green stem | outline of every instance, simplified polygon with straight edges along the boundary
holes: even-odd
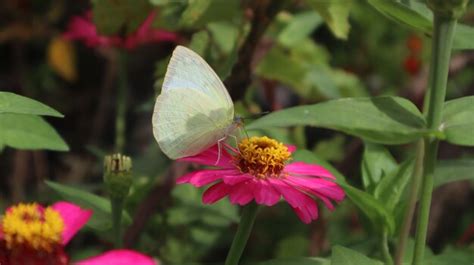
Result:
[[[416,147],[416,156],[415,167],[412,176],[412,180],[411,187],[409,192],[409,196],[408,203],[404,216],[403,222],[401,228],[397,248],[395,258],[395,265],[402,265],[404,255],[406,246],[408,239],[416,205],[418,198],[419,189],[423,172],[424,145],[424,140],[419,140]]]
[[[393,261],[388,244],[388,232],[384,230],[381,241],[382,245],[382,253],[385,261],[385,265],[393,265]]]
[[[429,83],[430,89],[427,93],[425,103],[429,103],[425,107],[425,111],[428,129],[432,131],[437,131],[441,123],[442,111],[445,98],[451,52],[452,43],[456,22],[456,18],[445,17],[435,12],[434,17],[434,29],[432,43],[432,53],[429,77]],[[423,262],[431,201],[433,186],[433,176],[436,163],[438,146],[439,140],[432,136],[425,137],[424,143],[425,145],[425,155],[423,168],[423,177],[421,191],[420,204],[415,242],[415,251],[412,265],[419,265]]]
[[[123,199],[116,199],[112,198],[111,201],[112,220],[113,222],[114,245],[117,249],[122,247],[122,232],[121,230],[122,214],[124,206],[124,202]]]
[[[127,73],[127,55],[125,51],[119,51],[119,61],[118,82],[116,98],[116,105],[115,136],[115,146],[116,152],[121,153],[124,151],[125,139],[126,115],[127,95],[128,80]]]
[[[254,203],[250,203],[244,207],[242,213],[238,229],[236,233],[230,249],[225,262],[225,265],[238,265],[240,259],[249,237],[258,211],[258,205]]]

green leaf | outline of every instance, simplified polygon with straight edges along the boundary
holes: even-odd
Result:
[[[461,24],[457,24],[455,30],[455,34],[453,42],[453,46],[452,49],[457,50],[459,50],[474,49],[474,42],[472,41],[474,38],[474,29],[473,27]]]
[[[101,230],[106,230],[112,228],[112,222],[110,201],[104,198],[80,189],[68,186],[50,181],[45,181],[46,185],[52,189],[56,192],[67,201],[77,204],[83,208],[93,210],[93,214],[87,225],[88,226],[94,229]],[[122,219],[127,223],[131,223],[131,217],[124,211]]]
[[[5,113],[31,114],[36,115],[41,115],[59,117],[63,117],[63,115],[57,111],[50,107],[42,103],[32,99],[23,96],[8,92],[0,92],[0,114]]]
[[[443,111],[442,123],[440,128],[444,133],[448,142],[459,145],[474,146],[474,96],[465,97],[448,101],[445,104]]]
[[[332,129],[350,134],[372,142],[384,144],[402,144],[411,142],[426,134],[424,118],[415,106],[409,101],[405,99],[397,97],[376,97],[372,98],[348,98],[328,101],[312,105],[294,107],[272,113],[263,117],[248,125],[246,129],[259,129],[269,127],[285,127],[303,125],[307,125]]]
[[[456,160],[442,160],[438,161],[435,169],[434,180],[434,186],[437,187],[442,185],[448,183],[455,181],[468,180],[474,180],[474,159],[458,159]]]
[[[427,18],[423,16],[417,12],[402,4],[396,1],[390,0],[368,0],[368,3],[374,7],[378,11],[387,17],[401,24],[406,25],[416,30],[424,32],[431,33],[432,31],[432,22]]]
[[[389,174],[397,168],[397,164],[395,160],[388,150],[381,145],[365,142],[364,144],[365,146],[362,163],[362,179],[365,189],[369,191],[373,190],[373,189],[381,179]]]
[[[212,22],[214,23],[209,23],[207,27],[214,41],[219,49],[225,54],[230,54],[232,51],[237,41],[238,34],[238,30],[234,24],[227,22]]]
[[[472,265],[474,260],[474,252],[469,249],[455,249],[450,246],[447,250],[443,251],[443,253],[439,255],[433,255],[427,260],[426,264],[435,265],[450,265],[454,264],[459,265]]]
[[[379,261],[371,259],[360,253],[351,249],[340,246],[334,246],[332,249],[331,261],[331,265],[383,265],[383,263]]]
[[[294,15],[286,26],[279,34],[277,38],[278,42],[283,45],[287,47],[291,47],[299,44],[304,40],[309,37],[312,32],[322,23],[322,19],[317,12],[313,11],[308,11]]]
[[[276,259],[268,261],[257,263],[251,263],[251,265],[331,265],[330,261],[326,259],[320,258],[306,258],[303,257],[299,258],[286,258]]]
[[[277,80],[293,87],[303,87],[306,85],[302,82],[305,78],[306,68],[296,59],[289,56],[281,49],[275,47],[270,50],[260,62],[257,66],[256,73],[268,79]]]
[[[291,235],[284,238],[278,242],[275,252],[275,257],[279,259],[286,258],[300,257],[307,255],[307,249],[308,251],[310,241],[306,236],[300,235]]]
[[[351,186],[349,184],[339,183],[343,188],[347,195],[351,200],[369,219],[375,226],[379,231],[387,230],[391,235],[395,229],[395,223],[393,215],[389,212],[387,210],[383,204],[375,199],[372,195],[368,193]]]
[[[411,178],[414,164],[415,160],[411,158],[402,163],[396,171],[383,177],[383,178],[377,186],[374,192],[375,198],[381,202],[389,211],[393,212],[395,208],[398,204]]]
[[[23,114],[10,114],[4,113],[0,115],[0,146],[7,146],[19,149],[28,149],[32,150],[43,149],[59,151],[68,151],[69,149],[67,145],[54,129],[40,116]]]
[[[203,30],[193,34],[191,40],[188,47],[203,57],[207,49],[210,45],[210,37],[208,32],[204,30]]]
[[[92,0],[93,8],[93,20],[99,32],[107,35],[111,35],[125,32],[126,33],[132,33],[141,25],[151,10],[151,6],[148,0]]]
[[[210,22],[226,20],[228,21],[231,20],[240,14],[240,2],[237,0],[229,0],[225,1],[217,0],[189,0],[188,5],[182,14],[180,22],[181,26],[190,28],[201,27],[205,25]]]
[[[314,8],[324,19],[326,24],[328,25],[332,32],[337,38],[342,39],[347,39],[348,35],[350,29],[349,18],[350,9],[352,4],[352,0],[333,0],[329,1],[311,0],[307,0],[308,4]]]
[[[169,214],[169,223],[175,225],[181,225],[194,223],[200,220],[208,225],[224,227],[228,225],[232,222],[238,222],[238,217],[237,208],[233,206],[232,207],[228,201],[223,200],[211,205],[204,205],[201,203],[201,199],[203,191],[189,185],[179,185],[173,189],[172,194],[176,199],[178,207],[172,209]]]
[[[431,35],[433,30],[433,25],[432,18],[419,13],[419,11],[411,8],[410,7],[393,0],[368,0],[368,3],[374,7],[379,12],[390,19],[400,24],[405,25],[411,28],[425,33],[426,34]],[[459,23],[456,27],[454,37],[452,50],[474,49],[474,43],[472,40],[474,37],[474,28]]]

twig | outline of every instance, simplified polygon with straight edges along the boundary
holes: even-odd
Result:
[[[164,183],[157,184],[148,194],[139,205],[139,206],[134,215],[132,224],[130,226],[127,230],[124,237],[124,245],[127,249],[136,244],[142,231],[148,221],[158,209],[167,207],[170,203],[171,191],[175,185],[175,176],[184,172],[188,167],[183,167],[176,163],[172,163],[164,177]]]
[[[17,150],[14,155],[13,162],[13,168],[12,175],[9,179],[10,181],[11,197],[14,202],[24,201],[25,196],[25,184],[30,173],[30,169],[29,164],[31,160],[31,152],[21,150]]]
[[[107,63],[102,85],[100,90],[99,103],[97,107],[96,113],[92,122],[91,131],[89,138],[89,144],[96,145],[99,141],[99,140],[102,135],[108,116],[111,114],[109,110],[112,104],[113,92],[114,83],[117,75],[118,62],[117,58],[117,52],[113,50],[100,50],[100,54],[102,54],[106,59]]]
[[[257,1],[247,1],[249,9],[250,9],[252,14],[251,29],[238,53],[238,59],[231,72],[231,74],[224,83],[229,90],[231,96],[234,101],[241,99],[245,94],[247,88],[251,82],[251,68],[253,56],[258,43],[270,23],[279,11],[284,7],[287,2],[286,0],[280,0],[276,1],[268,0],[261,0]]]

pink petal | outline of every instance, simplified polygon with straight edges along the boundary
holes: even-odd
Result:
[[[65,226],[62,236],[63,237],[62,244],[66,245],[72,238],[87,222],[93,214],[92,210],[83,210],[78,206],[74,204],[67,202],[58,202],[51,206],[54,210],[58,211],[62,218]]]
[[[241,182],[235,185],[230,187],[229,198],[231,203],[235,204],[244,205],[248,204],[254,198],[253,193],[253,191],[255,187],[253,183],[253,181],[247,181],[245,182]]]
[[[332,179],[336,179],[335,178],[328,170],[321,166],[312,164],[308,164],[303,162],[294,162],[285,166],[285,172],[286,172],[293,175],[297,174],[300,175],[315,176],[324,177]]]
[[[220,183],[215,184],[206,190],[203,195],[202,199],[203,203],[207,204],[211,204],[221,199],[227,195],[230,191],[230,186],[222,182],[218,182]]]
[[[212,169],[210,170],[200,170],[189,173],[177,179],[176,182],[177,184],[190,183],[196,187],[200,187],[204,186],[221,179],[225,176],[235,174],[237,170],[231,169]]]
[[[63,35],[66,39],[82,41],[85,44],[90,47],[103,46],[120,46],[121,42],[121,38],[114,36],[103,36],[98,34],[97,29],[95,25],[92,21],[92,12],[88,12],[83,16],[76,16],[71,19],[68,25],[68,29]]]
[[[155,18],[157,14],[157,12],[155,11],[151,11],[149,15],[147,17],[139,27],[136,32],[136,35],[143,36],[147,34],[151,28],[153,21]]]
[[[274,188],[280,192],[285,199],[291,206],[295,212],[304,223],[308,223],[312,220],[316,220],[318,217],[318,211],[316,203],[307,195],[298,190],[279,179],[269,179]]]
[[[253,176],[247,174],[243,174],[239,172],[236,170],[233,171],[236,172],[232,175],[227,175],[222,178],[224,183],[231,185],[235,185],[241,182],[250,180],[254,178]]]
[[[272,206],[279,202],[281,196],[279,192],[276,191],[270,183],[266,180],[256,180],[255,183],[254,194],[255,200],[257,204],[262,204],[268,206]]]
[[[288,182],[289,181],[300,187],[306,188],[320,195],[317,196],[324,196],[328,198],[339,202],[343,200],[345,196],[343,189],[335,183],[327,180],[316,178],[302,177],[291,176],[287,177]]]
[[[140,26],[135,33],[127,37],[125,41],[125,47],[128,49],[132,49],[139,45],[156,42],[155,43],[166,41],[176,42],[178,39],[178,35],[172,32],[152,28],[152,23],[156,16],[156,11],[152,11],[149,15],[143,22]]]
[[[221,167],[224,168],[234,168],[233,158],[227,151],[225,147],[221,146],[220,155],[219,159],[219,152],[217,144],[213,146],[197,155],[178,159],[179,161],[183,161],[192,162],[204,165]]]
[[[292,153],[294,153],[296,150],[297,149],[295,145],[291,145],[287,144],[285,146],[287,147],[289,152]]]
[[[154,261],[153,259],[149,257],[134,251],[128,250],[112,250],[100,255],[84,260],[74,263],[76,265],[131,265],[129,264],[138,265],[159,265],[159,263]]]
[[[303,192],[314,196],[323,201],[323,202],[329,210],[333,210],[335,208],[334,207],[331,201],[325,196],[320,193],[309,188],[305,186],[302,186],[296,183],[289,178],[283,180],[290,185]]]

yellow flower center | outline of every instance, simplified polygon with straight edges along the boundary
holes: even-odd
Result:
[[[280,177],[280,174],[284,168],[285,162],[291,159],[291,154],[285,145],[273,139],[263,136],[265,137],[253,137],[244,139],[238,144],[239,152],[236,157],[236,164],[242,173],[248,173],[258,178],[263,179],[270,177]]]
[[[62,238],[61,236],[64,229],[64,223],[62,218],[58,212],[50,207],[43,209],[36,203],[29,204],[20,204],[9,209],[1,221],[2,229],[7,248],[9,249],[13,249],[17,247],[28,247],[36,250],[49,252],[53,251],[54,247],[59,245]]]

